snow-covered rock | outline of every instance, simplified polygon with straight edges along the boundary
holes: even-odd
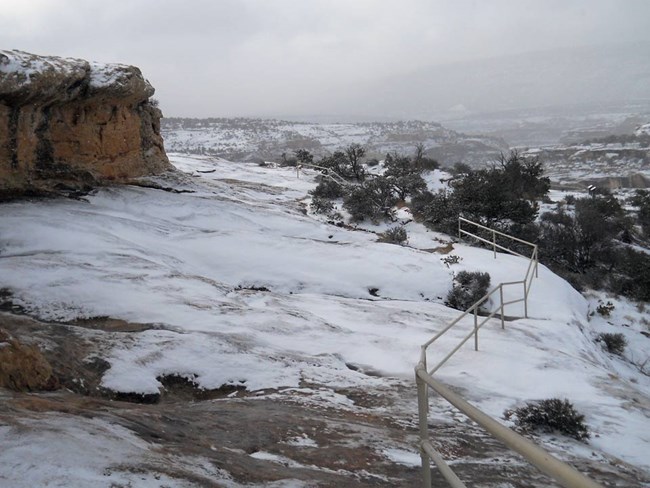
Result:
[[[155,91],[137,67],[127,65],[90,63],[83,60],[50,56],[39,56],[19,51],[0,51],[0,197],[6,197],[26,191],[35,192],[48,191],[62,185],[66,187],[83,187],[102,180],[122,181],[131,177],[158,173],[170,168],[160,135],[160,111],[148,102]]]

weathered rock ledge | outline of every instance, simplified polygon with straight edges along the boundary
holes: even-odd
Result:
[[[47,193],[71,189],[86,189],[93,185],[111,182],[125,182],[132,178],[160,173],[172,168],[165,153],[160,132],[161,111],[149,100],[155,90],[136,67],[116,64],[101,65],[77,59],[35,55],[19,51],[0,51],[0,199],[32,193]]]

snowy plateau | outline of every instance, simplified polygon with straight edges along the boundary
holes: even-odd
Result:
[[[0,389],[0,486],[4,487],[373,486],[420,486],[414,371],[421,345],[460,313],[443,305],[455,271],[489,271],[493,284],[523,279],[528,260],[483,249],[425,229],[402,211],[397,217],[410,233],[407,246],[379,242],[377,234],[387,226],[334,226],[309,211],[309,191],[316,186],[316,171],[229,161],[213,157],[170,154],[170,160],[179,171],[141,181],[142,186],[104,187],[81,199],[19,201],[3,204],[0,216],[0,276],[5,306],[0,314],[0,326],[15,320],[30,321],[33,341],[50,353],[62,347],[82,365],[100,365],[96,384],[82,395],[67,388],[49,393],[21,394]],[[507,321],[504,330],[496,319],[481,329],[478,353],[467,343],[439,372],[438,377],[479,408],[511,427],[503,413],[528,401],[554,397],[569,399],[582,414],[592,434],[585,443],[553,434],[536,434],[535,441],[606,486],[650,486],[650,377],[642,369],[650,354],[647,311],[633,303],[592,292],[583,295],[541,265],[530,295],[529,318]],[[429,421],[434,442],[470,487],[555,486],[489,437],[443,400],[432,395]],[[625,334],[629,344],[623,356],[610,355],[595,338],[607,330]],[[471,319],[438,341],[432,355],[444,356],[472,326]],[[612,300],[616,307],[609,318],[593,313],[600,300]],[[519,303],[505,310],[509,317],[523,317]],[[443,263],[450,245],[458,264]],[[438,186],[441,174],[429,173],[429,185]],[[119,401],[137,398],[153,400],[150,404]],[[101,328],[109,319],[121,326]]]

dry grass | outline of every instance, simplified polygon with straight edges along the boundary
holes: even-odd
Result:
[[[0,386],[16,391],[26,391],[49,390],[56,388],[56,380],[53,376],[51,366],[36,346],[23,345],[9,335],[6,331],[0,330]]]

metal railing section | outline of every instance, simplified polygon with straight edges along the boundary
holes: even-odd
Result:
[[[524,280],[500,283],[440,331],[432,338],[421,346],[420,359],[415,369],[418,397],[418,408],[423,484],[424,488],[431,488],[431,460],[435,463],[440,472],[452,488],[465,488],[465,484],[458,478],[441,456],[434,448],[429,439],[428,418],[428,391],[429,387],[496,438],[521,455],[532,464],[567,488],[593,488],[602,487],[569,465],[558,460],[550,454],[527,439],[501,424],[463,399],[447,387],[433,378],[433,374],[443,365],[473,336],[475,350],[478,350],[478,331],[499,312],[502,330],[505,326],[504,307],[511,304],[524,302],[524,316],[528,318],[528,297],[533,279],[538,273],[538,250],[537,245],[495,230],[461,217],[459,221],[459,237],[468,236],[492,246],[495,259],[497,249],[528,259],[529,263]],[[445,357],[429,370],[427,364],[427,351],[430,346],[469,315],[473,316],[473,328]],[[497,243],[495,239],[497,235],[531,247],[530,258]],[[499,307],[479,320],[479,309],[497,294],[499,298]],[[504,287],[523,286],[522,298],[504,302]],[[488,240],[463,228],[463,223],[491,232],[492,239]]]
[[[502,283],[490,292],[489,295],[496,291],[496,288],[521,284],[524,290],[522,299],[510,302],[503,303],[503,299],[500,300],[502,307],[514,303],[524,302],[524,317],[528,319],[528,297],[534,277],[538,277],[538,247],[536,244],[526,241],[466,219],[459,216],[459,223],[458,227],[459,237],[467,236],[492,246],[495,260],[497,256],[497,249],[529,260],[527,271],[523,280],[504,283]],[[525,256],[518,252],[497,243],[496,238],[497,235],[518,243],[523,244],[531,248],[531,252],[530,256]],[[488,231],[492,237],[491,241],[476,234],[462,228],[463,223]],[[483,301],[485,297],[478,301]]]
[[[418,385],[419,424],[421,441],[420,446],[422,462],[423,486],[427,488],[431,488],[431,475],[430,460],[434,461],[443,476],[453,488],[466,488],[465,484],[458,478],[441,456],[433,447],[428,437],[428,428],[427,413],[428,409],[426,391],[428,386],[483,428],[494,437],[519,454],[541,471],[567,488],[603,488],[601,485],[588,478],[571,466],[559,460],[537,445],[496,421],[491,417],[467,402],[461,397],[427,373],[423,365],[419,364],[416,368],[416,378]]]

